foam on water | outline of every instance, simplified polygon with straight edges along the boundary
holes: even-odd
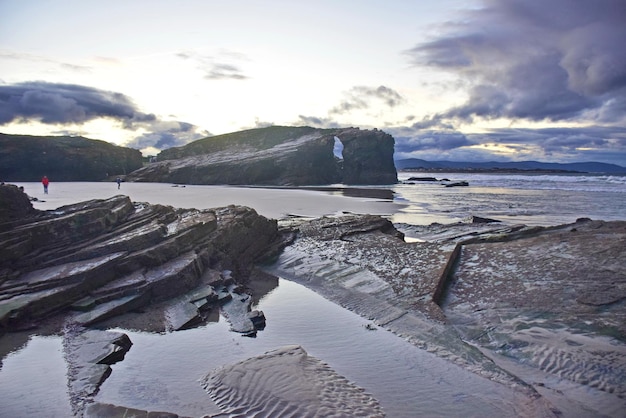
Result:
[[[396,199],[407,206],[392,217],[394,222],[425,225],[434,222],[445,223],[462,221],[471,216],[488,217],[511,223],[546,226],[570,223],[581,217],[605,220],[626,220],[626,176],[558,175],[481,174],[465,173],[425,173],[424,176],[432,176],[440,179],[445,178],[455,181],[468,181],[469,187],[445,187],[438,182],[425,182],[413,184],[400,184],[395,186]],[[399,174],[399,180],[406,180],[416,173],[403,172]]]

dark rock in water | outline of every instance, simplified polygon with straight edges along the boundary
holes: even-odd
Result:
[[[445,187],[460,187],[469,186],[469,183],[466,181],[458,181],[460,182],[456,182],[445,184]]]
[[[207,210],[181,209],[158,205],[134,204],[125,196],[84,202],[45,212],[33,210],[27,197],[15,187],[0,186],[0,198],[17,204],[2,206],[4,217],[0,225],[0,334],[36,326],[47,320],[55,330],[62,332],[64,351],[68,366],[68,383],[73,413],[77,416],[108,416],[112,414],[143,414],[147,416],[177,416],[173,414],[133,410],[117,406],[92,403],[102,384],[111,373],[111,364],[122,360],[132,344],[127,335],[85,328],[97,324],[107,328],[123,326],[158,331],[184,330],[209,320],[217,322],[219,309],[227,310],[234,330],[251,336],[264,327],[264,315],[257,311],[249,315],[251,296],[233,293],[231,289],[245,290],[244,284],[256,269],[255,265],[266,258],[275,256],[292,236],[279,232],[276,221],[262,217],[249,207],[231,206]],[[228,285],[224,293],[218,290]]]
[[[254,325],[255,329],[260,330],[264,329],[266,325],[266,320],[265,316],[263,312],[258,310],[252,310],[248,315],[248,317],[252,323]]]
[[[409,180],[407,181],[421,181],[430,182],[439,181],[434,177],[411,177],[407,179]]]
[[[83,410],[85,403],[97,394],[103,382],[108,378],[111,373],[110,365],[122,360],[133,344],[126,334],[114,332],[94,330],[87,330],[79,328],[65,330],[63,343],[65,357],[68,364],[68,386],[70,390],[70,397],[73,411],[77,415]]]
[[[397,182],[397,173],[393,162],[394,138],[381,131],[360,130],[356,128],[338,129],[318,129],[307,127],[285,127],[273,126],[206,138],[183,146],[162,151],[158,157],[158,162],[152,163],[130,174],[126,179],[132,181],[162,182],[189,184],[277,185],[282,186],[314,185],[338,183],[355,184],[391,184]],[[338,163],[333,153],[336,137],[344,144],[342,163]]]
[[[189,299],[180,305],[198,311],[194,301],[204,298],[206,304],[219,302],[219,294],[206,288],[224,271],[228,271],[226,277],[218,280],[245,282],[256,262],[279,251],[285,243],[283,235],[278,231],[276,221],[264,218],[248,207],[232,206],[210,210],[180,209],[157,205],[134,204],[125,196],[117,196],[110,199],[89,201],[46,212],[35,211],[33,216],[0,224],[0,331],[16,329],[59,312],[67,312],[73,324],[90,325],[156,303],[171,300],[188,293]],[[171,308],[169,327],[175,329],[188,327],[191,320],[182,310]],[[201,297],[192,291],[203,288]],[[11,188],[5,187],[10,192],[1,194],[14,196]]]
[[[489,218],[487,218],[476,216],[471,216],[468,221],[473,224],[492,223],[500,223],[501,221]]]

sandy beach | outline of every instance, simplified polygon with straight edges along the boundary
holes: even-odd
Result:
[[[38,183],[13,183],[19,186],[23,186],[26,193],[32,198],[39,199],[32,204],[38,210],[51,210],[66,205],[93,199],[106,199],[120,194],[129,196],[133,202],[169,205],[178,208],[190,208],[203,209],[227,206],[232,204],[247,206],[256,210],[259,214],[269,218],[278,219],[291,215],[310,217],[316,217],[344,212],[390,215],[398,211],[402,206],[391,201],[373,198],[349,197],[322,191],[291,189],[194,185],[177,185],[161,183],[122,183],[119,190],[116,183],[80,182],[61,182],[49,184],[49,194],[44,194],[42,185]]]

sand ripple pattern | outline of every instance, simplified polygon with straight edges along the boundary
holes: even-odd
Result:
[[[311,356],[300,346],[287,346],[238,363],[220,368],[210,373],[203,381],[204,387],[213,401],[219,406],[223,413],[215,417],[385,417],[377,400],[338,374],[323,362]]]
[[[551,374],[616,395],[622,398],[626,398],[626,347],[607,338],[591,337],[569,333],[565,330],[547,330],[542,328],[535,327],[514,334],[517,341],[522,341],[522,346],[509,353],[526,359],[537,366],[542,370]]]

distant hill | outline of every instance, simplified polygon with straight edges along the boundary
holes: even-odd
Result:
[[[558,163],[546,163],[534,161],[508,162],[466,162],[444,161],[428,161],[420,159],[403,159],[395,161],[396,169],[401,170],[440,171],[488,172],[503,171],[533,171],[566,172],[601,173],[614,174],[626,174],[626,168],[618,165],[598,162]]]
[[[125,175],[143,166],[143,160],[140,151],[124,147],[116,146],[105,141],[89,139],[81,137],[57,136],[36,136],[0,134],[0,181],[39,181],[44,174],[49,177],[52,182],[59,181],[100,181],[112,176]]]

